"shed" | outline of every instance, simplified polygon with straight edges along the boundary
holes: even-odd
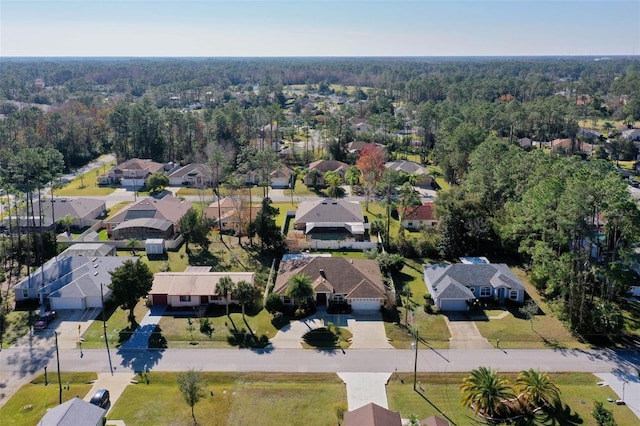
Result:
[[[164,239],[145,239],[145,248],[147,255],[152,254],[150,255],[159,254],[164,254],[166,250],[165,241]]]

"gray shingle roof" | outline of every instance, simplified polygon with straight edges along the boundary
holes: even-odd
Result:
[[[313,201],[307,201],[300,203],[296,211],[295,223],[320,222],[343,223],[364,222],[364,216],[362,212],[362,208],[360,204],[343,200],[337,200],[329,198]]]
[[[516,276],[512,273],[507,265],[503,264],[455,264],[449,265],[438,264],[434,265],[423,265],[425,281],[436,294],[434,297],[449,298],[474,298],[473,294],[467,289],[470,287],[477,287],[488,286],[494,288],[504,287],[513,290],[518,290],[525,291],[525,287]],[[470,297],[463,297],[466,288]]]
[[[74,398],[50,409],[42,418],[37,426],[80,426],[89,425],[93,426],[99,424],[101,420],[106,414],[106,410],[88,402],[84,401],[78,397]]]

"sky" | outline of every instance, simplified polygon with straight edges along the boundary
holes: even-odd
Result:
[[[166,0],[80,0],[70,1],[48,0],[0,0],[0,57],[24,56],[49,57],[67,56],[188,57],[357,56],[595,56],[640,55],[640,0],[465,0],[397,0],[393,1],[321,0],[198,0],[194,1]]]

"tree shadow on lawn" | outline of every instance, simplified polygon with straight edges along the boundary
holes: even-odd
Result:
[[[555,426],[574,426],[584,424],[583,420],[577,413],[573,412],[569,406],[560,402],[555,405],[554,407],[542,409],[535,413],[534,418],[534,422],[529,424]],[[522,424],[528,424],[527,422]]]
[[[126,328],[120,330],[118,334],[118,341],[115,347],[119,347],[129,341],[131,337],[138,327],[139,325],[135,319],[133,319]]]
[[[213,270],[217,270],[216,269],[220,264],[220,259],[214,255],[208,250],[200,250],[197,252],[190,250],[190,253],[187,253],[188,259],[188,264],[192,266],[211,266]]]

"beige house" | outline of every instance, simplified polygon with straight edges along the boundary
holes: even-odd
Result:
[[[166,196],[160,199],[148,197],[131,204],[111,218],[103,222],[110,236],[114,229],[125,222],[138,219],[156,219],[169,222],[174,226],[171,234],[178,233],[178,223],[182,216],[194,205],[189,201],[183,201],[176,197],[170,196]],[[137,226],[146,226],[140,221],[136,221]],[[158,223],[159,222],[154,222],[154,226]],[[156,238],[155,236],[150,238]]]
[[[327,185],[325,184],[324,175],[329,171],[334,171],[344,179],[346,172],[350,167],[348,164],[334,160],[319,160],[309,164],[308,168],[309,172],[303,179],[304,184],[308,186],[312,186],[316,185],[321,187]],[[315,183],[312,176],[314,171],[318,173],[317,181]]]
[[[164,170],[164,164],[158,163],[148,159],[143,159],[133,158],[118,165],[105,174],[98,177],[98,185],[104,185],[143,186],[147,177],[156,172]]]
[[[216,287],[222,277],[228,277],[235,283],[246,281],[253,285],[255,272],[211,272],[197,268],[189,268],[184,272],[170,272],[156,273],[149,296],[150,301],[155,305],[166,305],[170,307],[192,307],[211,304],[223,305],[227,303],[224,297],[220,295]],[[238,300],[234,299],[232,294],[229,299],[229,304],[237,304]]]
[[[251,206],[246,202],[239,198],[234,200],[232,197],[225,197],[218,201],[213,202],[203,210],[203,215],[206,219],[208,223],[215,224],[223,231],[231,231],[246,230],[248,225],[257,215],[260,210],[260,206]]]

